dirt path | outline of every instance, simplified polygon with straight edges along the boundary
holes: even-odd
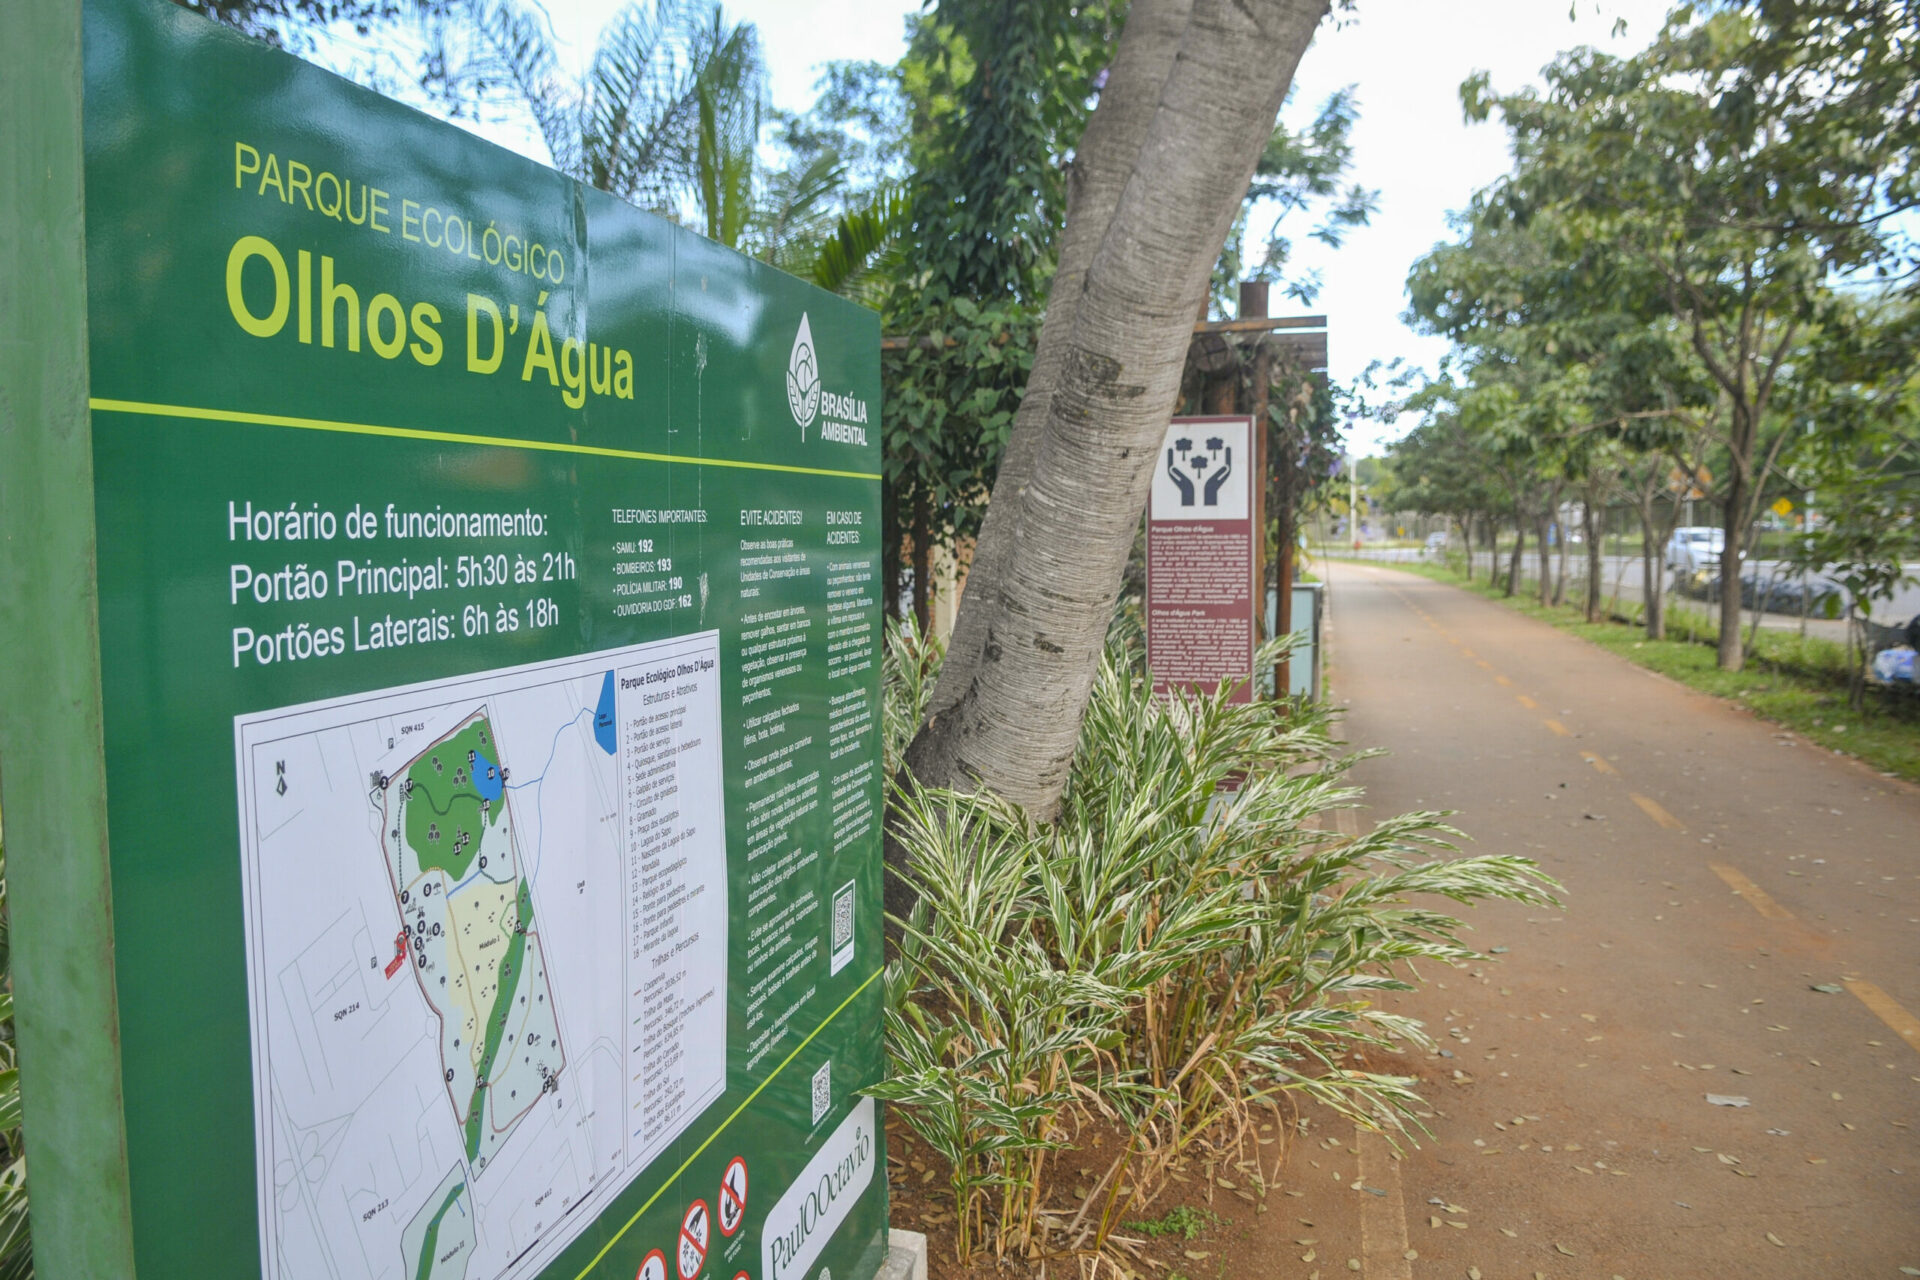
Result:
[[[1566,885],[1565,912],[1496,905],[1471,912],[1480,948],[1501,953],[1473,973],[1433,971],[1424,990],[1385,1002],[1426,1021],[1444,1048],[1398,1062],[1428,1081],[1433,1137],[1394,1159],[1385,1144],[1320,1120],[1299,1144],[1268,1210],[1226,1234],[1274,1255],[1266,1276],[1423,1280],[1427,1277],[1896,1277],[1920,1270],[1920,1030],[1920,864],[1920,793],[1490,602],[1437,583],[1367,565],[1332,565],[1332,698],[1348,705],[1347,738],[1393,752],[1359,768],[1373,812],[1452,808],[1476,851],[1531,856]],[[1707,1094],[1749,1099],[1748,1106],[1712,1105]]]

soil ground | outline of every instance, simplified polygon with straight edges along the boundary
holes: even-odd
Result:
[[[1428,1024],[1436,1049],[1366,1063],[1421,1078],[1431,1132],[1400,1148],[1312,1110],[1264,1197],[1242,1168],[1190,1166],[1150,1214],[1183,1204],[1219,1214],[1196,1238],[1150,1242],[1135,1269],[1163,1280],[1541,1278],[1888,1277],[1920,1274],[1920,978],[1920,792],[1525,617],[1451,587],[1368,565],[1332,564],[1331,698],[1347,707],[1346,738],[1391,752],[1358,768],[1372,814],[1448,808],[1476,852],[1530,856],[1565,885],[1564,911],[1495,904],[1465,912],[1488,962],[1466,970],[1429,970],[1420,989],[1382,1002]],[[925,1150],[911,1143],[895,1170],[896,1225],[930,1229],[935,1277],[958,1276]]]

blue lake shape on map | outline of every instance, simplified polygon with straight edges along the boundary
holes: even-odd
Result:
[[[594,730],[596,739],[602,749],[610,756],[616,752],[615,711],[615,674],[610,669],[605,674],[594,719]]]
[[[497,803],[500,799],[504,785],[499,767],[482,753],[476,752],[472,781],[481,798],[490,803]]]

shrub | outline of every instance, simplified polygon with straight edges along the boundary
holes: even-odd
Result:
[[[1524,858],[1455,856],[1439,813],[1402,814],[1355,838],[1336,834],[1327,815],[1357,804],[1360,792],[1343,778],[1360,756],[1340,754],[1325,711],[1303,704],[1232,703],[1228,687],[1203,696],[1154,697],[1131,642],[1119,635],[1110,645],[1092,695],[1060,818],[1046,825],[990,794],[890,785],[891,832],[908,854],[912,913],[891,919],[899,941],[886,973],[889,1078],[874,1089],[949,1166],[959,1252],[1101,1253],[1113,1228],[1156,1194],[1169,1164],[1196,1143],[1238,1144],[1255,1110],[1293,1094],[1313,1098],[1371,1128],[1401,1134],[1419,1104],[1410,1080],[1341,1066],[1356,1046],[1428,1042],[1418,1022],[1375,1008],[1374,992],[1407,989],[1415,961],[1458,963],[1479,957],[1459,940],[1461,921],[1416,900],[1552,902],[1555,885]],[[1045,1208],[1051,1159],[1090,1122],[1105,1122],[1131,1135],[1087,1202],[1071,1219]],[[888,759],[896,764],[930,686],[939,654],[908,633],[890,637]]]

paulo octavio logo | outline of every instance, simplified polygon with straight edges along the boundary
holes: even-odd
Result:
[[[820,362],[812,336],[809,317],[803,313],[792,345],[786,377],[787,403],[805,442],[808,428],[818,415],[822,420],[817,439],[857,445],[867,444],[868,407],[866,402],[850,394],[839,394],[823,388]]]

